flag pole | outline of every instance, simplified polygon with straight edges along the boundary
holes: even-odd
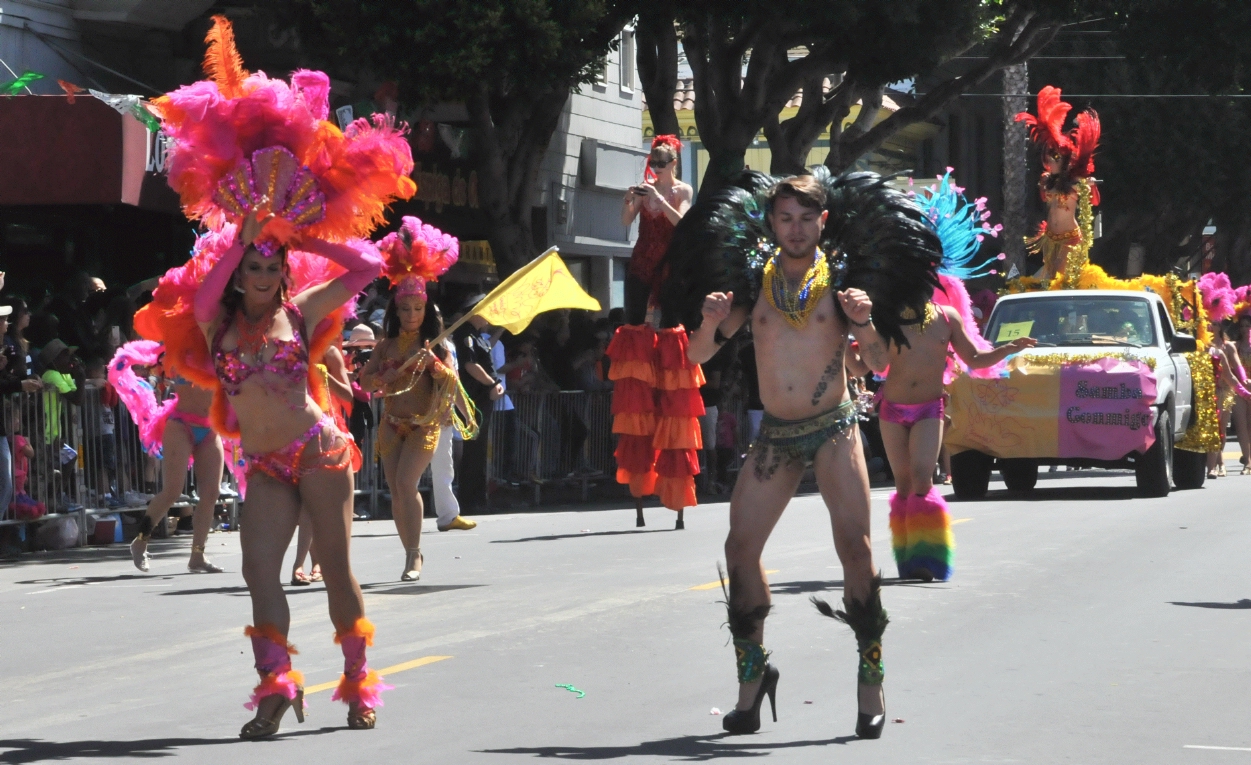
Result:
[[[489,305],[497,296],[533,270],[538,264],[552,254],[558,252],[558,248],[553,246],[525,265],[515,271],[497,286],[471,309],[433,340],[426,344],[427,349],[436,347],[443,342],[472,317],[478,314],[480,308],[485,305]],[[416,355],[404,363],[397,371],[403,373],[415,363]]]

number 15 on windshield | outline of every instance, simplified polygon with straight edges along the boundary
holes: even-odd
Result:
[[[1007,323],[1000,325],[998,333],[994,342],[1000,343],[1009,342],[1021,338],[1028,337],[1033,326],[1034,322],[1032,320],[1023,322]]]

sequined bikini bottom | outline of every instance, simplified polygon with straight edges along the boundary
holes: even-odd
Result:
[[[248,477],[260,472],[288,485],[297,486],[302,478],[320,469],[334,470],[345,469],[351,466],[354,443],[338,430],[331,415],[324,415],[304,434],[280,449],[262,454],[246,454]]]

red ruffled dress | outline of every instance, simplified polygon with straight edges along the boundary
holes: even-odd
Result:
[[[705,411],[698,389],[706,382],[701,368],[687,359],[688,338],[684,327],[656,330],[647,324],[620,326],[606,352],[611,361],[609,377],[614,383],[612,410],[614,417],[613,432],[619,436],[615,456],[618,464],[617,481],[630,487],[631,495],[640,497],[657,494],[664,505],[675,511],[697,504],[694,478],[699,472],[698,451],[703,448],[699,419]],[[654,289],[660,279],[659,266],[675,227],[664,214],[650,213],[645,207],[640,216],[640,233],[629,264],[630,273]]]

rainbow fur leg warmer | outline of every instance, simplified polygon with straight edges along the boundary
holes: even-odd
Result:
[[[903,559],[899,563],[902,578],[906,567],[911,576],[925,578],[927,574],[935,580],[945,581],[951,578],[955,544],[950,515],[947,504],[933,487],[924,496],[912,495],[906,499],[906,523],[907,543]]]
[[[889,523],[892,539],[892,548],[900,579],[906,579],[911,578],[909,568],[907,564],[907,497],[901,497],[897,492],[891,494],[889,498]]]
[[[357,703],[361,711],[378,708],[383,705],[380,693],[393,687],[384,683],[382,677],[375,671],[368,669],[366,657],[366,647],[372,646],[375,629],[371,622],[362,617],[356,620],[352,628],[345,632],[338,632],[333,640],[341,646],[344,657],[344,672],[337,688],[332,696],[332,700],[341,700],[348,704]]]
[[[302,674],[292,669],[290,656],[298,652],[274,626],[266,624],[258,627],[249,626],[245,627],[245,635],[251,639],[255,660],[255,666],[261,679],[260,683],[255,687],[245,708],[255,710],[261,701],[268,696],[281,695],[290,701],[295,699],[304,682]]]

